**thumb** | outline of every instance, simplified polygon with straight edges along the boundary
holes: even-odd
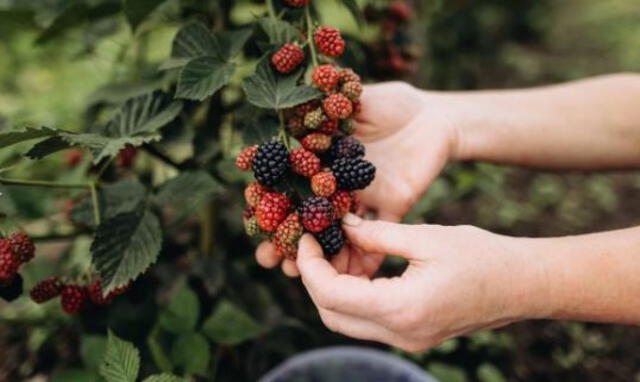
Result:
[[[367,252],[387,254],[404,257],[408,259],[413,258],[413,253],[415,250],[416,244],[420,238],[420,233],[415,225],[406,225],[382,221],[367,221],[353,214],[348,214],[343,219],[343,227],[349,241],[357,247]]]

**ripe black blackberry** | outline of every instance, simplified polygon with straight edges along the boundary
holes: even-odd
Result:
[[[373,164],[361,158],[340,158],[335,161],[331,167],[332,172],[336,178],[338,185],[338,189],[348,191],[361,190],[367,187],[374,179],[376,170]]]
[[[341,137],[334,138],[334,141],[332,145],[329,149],[327,153],[328,156],[331,161],[341,158],[362,158],[365,154],[365,147],[358,140],[351,136]]]
[[[252,166],[256,180],[262,185],[268,187],[272,187],[280,181],[289,168],[289,154],[284,144],[276,141],[272,141],[260,145],[254,158]]]
[[[326,256],[334,256],[339,252],[346,242],[344,233],[339,222],[334,222],[333,224],[323,231],[313,234],[321,246]]]

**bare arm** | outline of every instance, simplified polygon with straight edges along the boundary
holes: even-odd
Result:
[[[552,86],[520,90],[510,90],[444,93],[427,93],[427,97],[432,96],[440,99],[456,109],[457,143],[453,159],[466,160],[479,160],[499,163],[558,169],[604,169],[636,167],[640,166],[640,74],[616,74]]]

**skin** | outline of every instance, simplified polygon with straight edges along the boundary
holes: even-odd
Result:
[[[403,83],[388,83],[367,87],[363,96],[363,112],[359,119],[358,137],[367,145],[367,156],[378,168],[377,177],[371,187],[361,193],[363,208],[376,213],[380,220],[368,221],[349,214],[342,222],[350,244],[330,262],[325,260],[320,247],[311,235],[305,235],[300,244],[297,262],[280,259],[270,243],[262,243],[255,254],[261,266],[271,268],[281,264],[284,273],[293,277],[300,275],[327,328],[352,337],[383,342],[410,351],[423,351],[453,337],[481,329],[494,328],[524,319],[558,319],[633,324],[640,323],[640,268],[640,228],[560,238],[517,238],[498,235],[472,226],[401,225],[397,223],[422,194],[447,163],[462,160],[476,160],[530,167],[575,170],[637,168],[640,164],[640,75],[619,74],[559,85],[525,90],[441,93],[421,91]],[[373,278],[386,254],[407,258],[408,267],[399,278]]]

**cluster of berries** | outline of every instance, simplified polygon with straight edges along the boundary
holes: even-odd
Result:
[[[61,306],[66,313],[73,315],[93,305],[101,306],[110,304],[116,297],[122,294],[128,289],[129,285],[115,289],[105,296],[103,292],[101,279],[97,276],[89,283],[84,285],[80,285],[76,283],[68,283],[55,276],[41,281],[31,290],[30,295],[32,300],[37,303],[41,304],[60,296]]]
[[[35,255],[35,247],[30,237],[23,233],[14,233],[11,235],[0,239],[0,296],[8,301],[12,301],[22,294],[23,282],[21,275],[18,273],[22,265],[30,261]]]
[[[382,6],[375,4],[369,4],[364,12],[369,22],[381,23],[381,38],[371,46],[371,56],[375,58],[372,62],[374,71],[382,77],[396,77],[413,73],[417,68],[417,62],[421,54],[420,49],[413,41],[410,29],[410,21],[415,11],[410,3],[404,0],[394,0],[389,4]]]
[[[339,222],[347,213],[355,211],[357,203],[354,191],[366,188],[375,178],[375,166],[364,159],[365,147],[351,135],[355,128],[351,117],[360,110],[361,79],[352,69],[339,67],[331,63],[315,66],[311,78],[313,86],[322,91],[322,97],[299,105],[284,112],[286,132],[298,140],[300,146],[289,150],[283,142],[276,140],[245,148],[236,159],[236,166],[243,171],[253,171],[256,180],[245,189],[246,208],[244,214],[246,232],[251,236],[261,233],[269,237],[281,257],[294,259],[297,253],[298,241],[305,231],[315,236],[327,256],[336,255],[345,243],[345,237]],[[317,49],[325,57],[334,58],[343,54],[346,44],[338,29],[322,26],[314,32],[314,42]],[[296,70],[305,59],[304,51],[295,43],[285,45],[273,55],[271,61],[276,71],[285,74]],[[296,184],[295,177],[307,180],[308,190],[295,190],[289,185]],[[305,6],[308,1],[286,1],[291,6]]]

